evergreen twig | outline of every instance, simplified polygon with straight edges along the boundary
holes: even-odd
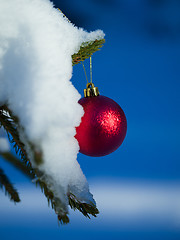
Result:
[[[36,186],[39,186],[46,197],[48,202],[55,211],[57,213],[58,206],[60,203],[60,199],[55,199],[54,196],[53,192],[48,188],[45,182],[41,180],[42,174],[41,172],[36,169],[33,169],[29,160],[26,152],[24,148],[25,146],[20,140],[20,139],[17,128],[18,120],[17,118],[13,116],[11,112],[6,105],[0,107],[0,126],[3,126],[7,133],[8,137],[10,141],[13,145],[15,149],[16,154],[17,154],[21,157],[22,162],[11,154],[12,153],[1,153],[4,159],[11,163],[32,180],[35,179]],[[62,223],[68,223],[69,221],[67,215],[64,215],[60,213],[58,213],[58,220]]]
[[[58,220],[61,224],[65,224],[69,223],[69,219],[67,215],[68,214],[63,214],[57,211],[59,205],[61,204],[59,199],[55,199],[54,196],[53,192],[48,188],[46,183],[38,178],[37,177],[37,175],[42,175],[42,174],[38,173],[36,176],[34,168],[30,172],[28,167],[22,162],[10,153],[6,152],[7,153],[1,153],[2,157],[9,162],[18,169],[26,176],[30,178],[31,180],[35,179],[36,180],[32,182],[35,182],[36,186],[39,186],[46,197],[48,202],[48,205],[51,205],[52,209],[56,212],[58,216]],[[70,207],[74,210],[78,210],[85,216],[89,218],[90,218],[89,214],[95,217],[99,212],[95,205],[93,203],[89,204],[85,203],[81,203],[76,197],[74,194],[70,193],[68,195],[69,203]]]
[[[51,205],[52,209],[56,212],[58,216],[58,220],[61,224],[65,224],[69,223],[69,219],[67,215],[68,214],[63,214],[57,211],[59,205],[61,204],[59,199],[55,199],[54,196],[53,192],[49,190],[45,181],[40,180],[40,175],[43,175],[39,173],[39,177],[38,179],[34,169],[31,170],[33,171],[29,171],[29,168],[22,162],[10,153],[8,152],[4,152],[6,153],[1,153],[2,157],[7,161],[17,168],[19,170],[26,176],[28,177],[35,182],[35,185],[40,187],[42,192],[43,192],[47,199],[48,203],[48,205]]]
[[[40,179],[42,175],[42,173],[41,173],[36,169],[31,168],[31,170],[28,166],[28,169],[26,165],[24,162],[22,162],[17,158],[10,153],[8,152],[4,152],[6,153],[1,153],[2,157],[7,161],[17,168],[19,170],[26,176],[32,180],[34,183],[35,181],[35,185],[40,187],[42,192],[43,192],[47,199],[48,203],[49,206],[50,204],[52,208],[57,214],[57,207],[60,203],[60,200],[54,198],[54,195],[52,191],[48,188],[46,183]],[[67,215],[62,215],[64,214],[59,213],[58,218],[61,224],[65,224],[69,222]]]
[[[81,62],[82,62],[88,58],[92,56],[92,54],[99,50],[100,50],[100,49],[103,45],[105,43],[105,39],[101,39],[99,40],[92,41],[90,42],[86,42],[81,45],[80,50],[76,53],[72,55],[72,64],[73,66]]]
[[[102,39],[95,39],[97,40],[82,43],[81,47],[80,45],[80,50],[76,53],[72,55],[72,64],[73,66],[81,62],[82,62],[88,58],[92,56],[92,54],[99,50],[103,45],[105,43],[105,39],[104,38]],[[63,15],[65,19],[69,22],[71,22],[63,12],[58,8],[57,8]]]
[[[78,210],[86,217],[90,218],[89,214],[90,214],[95,217],[96,217],[98,213],[99,215],[99,212],[95,205],[93,203],[89,204],[85,203],[81,203],[76,197],[74,194],[70,193],[69,194],[69,204],[72,209],[75,210],[77,209]]]
[[[22,162],[12,154],[9,152],[4,152],[2,153],[1,154],[1,155],[6,161],[10,163],[19,170],[26,176],[31,179],[34,179],[36,176],[34,169],[26,166],[27,165],[23,162]]]
[[[19,155],[22,160],[27,166],[27,167],[31,168],[31,164],[29,160],[26,152],[24,142],[23,144],[20,140],[19,134],[17,130],[17,118],[11,116],[10,114],[11,112],[6,105],[0,107],[0,128],[2,125],[7,133],[7,135],[9,140],[12,144],[14,148],[17,155]]]
[[[19,195],[17,191],[13,186],[9,179],[8,178],[5,174],[4,172],[0,167],[0,188],[3,189],[4,187],[5,193],[6,194],[11,198],[9,199],[15,202],[15,203],[20,202],[20,200]]]

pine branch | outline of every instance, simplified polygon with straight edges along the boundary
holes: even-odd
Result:
[[[61,211],[63,210],[60,210],[62,206],[62,203],[60,199],[54,196],[54,193],[50,190],[45,182],[45,179],[44,181],[39,178],[38,178],[35,183],[36,183],[36,186],[39,186],[46,197],[48,201],[48,205],[51,205],[52,209],[54,210],[57,215],[59,223],[64,224],[65,224],[69,223],[69,219],[67,215],[68,214]]]
[[[99,40],[92,41],[90,42],[86,42],[81,45],[80,50],[76,53],[72,55],[72,64],[73,66],[81,62],[82,62],[91,56],[92,56],[92,54],[99,50],[100,50],[100,49],[103,45],[105,43],[105,39],[101,39]]]
[[[3,152],[5,153],[1,153],[1,155],[6,161],[10,163],[19,170],[26,176],[31,179],[37,178],[36,177],[35,170],[33,168],[27,167],[27,165],[23,162],[22,162],[12,154],[9,152]]]
[[[18,130],[19,126],[19,121],[17,117],[13,115],[10,109],[5,105],[4,105],[0,107],[0,128],[2,125],[7,133],[8,137],[8,138],[10,142],[13,146],[17,155],[19,155],[22,161],[30,168],[31,168],[31,164],[26,151],[25,148],[25,146],[20,139]],[[39,165],[43,162],[41,153],[37,151],[35,151],[35,146],[34,148],[33,144],[28,142],[29,146],[31,149],[34,155],[34,161],[35,161],[37,165]]]
[[[90,219],[89,213],[90,214],[95,217],[96,217],[97,214],[99,214],[99,212],[95,205],[93,203],[89,204],[85,203],[81,203],[76,197],[74,194],[70,193],[69,194],[69,203],[70,207],[74,210],[79,210],[84,216],[89,218]]]
[[[15,202],[15,203],[20,202],[19,194],[18,193],[16,189],[15,189],[10,181],[1,168],[0,169],[0,188],[3,189],[4,187],[5,193],[6,194],[11,198],[9,199]]]
[[[59,212],[57,210],[61,204],[60,199],[54,198],[54,196],[53,192],[49,190],[45,181],[40,180],[41,173],[38,174],[39,178],[37,176],[34,169],[30,170],[29,169],[25,164],[15,157],[10,153],[3,153],[1,154],[3,158],[14,166],[21,171],[24,175],[28,177],[35,182],[36,186],[39,186],[46,197],[48,202],[48,205],[51,205],[52,209],[56,212],[58,216],[58,220],[61,224],[65,224],[69,223],[69,219],[67,215],[68,214],[63,214]],[[93,203],[91,204],[81,203],[76,197],[76,196],[71,193],[68,194],[69,203],[70,207],[74,210],[79,210],[85,216],[89,218],[90,218],[89,214],[90,214],[95,217],[99,213],[97,208],[95,207]]]
[[[8,135],[9,139],[14,146],[17,154],[19,154],[22,160],[21,161],[9,153],[1,153],[3,158],[12,164],[27,176],[35,182],[36,186],[39,186],[46,197],[49,204],[58,216],[58,220],[61,224],[65,224],[69,223],[69,219],[66,213],[61,211],[62,207],[62,203],[60,199],[54,196],[54,194],[49,188],[46,183],[46,177],[37,169],[32,168],[31,164],[29,160],[26,152],[24,143],[21,142],[17,128],[18,128],[18,119],[12,115],[11,111],[9,110],[7,106],[2,106],[0,109],[0,126],[3,126],[6,131]],[[93,203],[89,204],[85,203],[81,203],[76,197],[76,196],[71,193],[68,194],[69,203],[70,207],[75,210],[78,210],[86,217],[90,218],[90,214],[95,217],[99,213],[98,210]],[[41,153],[39,157],[41,160]]]
[[[53,192],[49,190],[45,182],[41,180],[40,181],[40,176],[42,176],[42,173],[38,172],[37,168],[36,170],[27,166],[24,162],[22,162],[17,158],[10,153],[8,152],[4,153],[1,153],[2,157],[7,161],[17,168],[19,170],[26,176],[32,180],[34,183],[35,181],[36,186],[40,187],[42,192],[43,192],[47,199],[48,203],[49,206],[50,204],[52,208],[57,214],[57,210],[59,204],[60,206],[60,200],[54,198],[54,196]],[[60,224],[65,224],[69,222],[67,215],[59,214],[58,216],[58,220],[62,223]]]
[[[12,115],[11,111],[9,110],[7,106],[3,105],[5,106],[0,107],[0,126],[3,126],[7,133],[8,137],[10,141],[13,145],[15,149],[16,154],[18,154],[23,161],[22,162],[11,154],[12,153],[1,153],[4,159],[8,161],[22,172],[31,179],[35,179],[36,186],[39,186],[46,197],[48,202],[55,211],[57,213],[58,206],[60,205],[60,199],[55,199],[52,191],[48,189],[47,185],[46,185],[45,181],[40,180],[42,176],[42,173],[36,169],[33,169],[29,160],[26,152],[24,148],[25,146],[20,140],[20,138],[17,129],[18,119]],[[58,219],[61,223],[68,223],[69,221],[67,215],[64,215],[60,213],[59,212]]]
[[[3,126],[4,128],[7,133],[9,140],[12,144],[15,150],[16,154],[20,156],[22,160],[27,166],[27,167],[31,168],[31,164],[29,160],[26,152],[24,142],[23,144],[20,140],[19,134],[17,130],[17,118],[14,117],[14,118],[10,116],[10,110],[5,105],[0,107],[0,126]]]
[[[105,39],[96,39],[95,41],[85,42],[80,46],[80,50],[76,53],[72,55],[72,64],[73,66],[81,62],[82,62],[88,58],[92,56],[93,53],[99,50],[100,50],[100,49],[103,45],[105,43]],[[63,15],[65,19],[69,22],[71,22],[63,12],[58,8],[57,8]]]

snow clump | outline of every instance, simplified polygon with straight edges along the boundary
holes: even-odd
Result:
[[[52,176],[50,186],[54,185],[54,191],[57,197],[60,197],[66,206],[68,202],[67,197],[67,192],[70,191],[77,196],[80,200],[88,203],[94,201],[90,193],[87,181],[76,159],[79,150],[79,146],[75,136],[75,127],[79,125],[83,114],[83,108],[77,103],[81,96],[72,84],[70,80],[72,76],[72,55],[77,52],[83,42],[104,38],[104,33],[100,30],[89,33],[76,27],[66,19],[60,11],[54,8],[52,3],[48,0],[0,0],[0,106],[6,103],[13,113],[19,118],[20,124],[24,128],[24,133],[28,140],[42,152],[43,156],[43,164],[39,166],[31,159],[33,167],[37,167],[48,176]]]

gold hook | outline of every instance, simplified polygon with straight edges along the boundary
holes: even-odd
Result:
[[[85,90],[84,88],[84,97],[88,97],[99,96],[99,91],[97,87],[96,88],[92,82],[89,83],[87,83],[86,88]]]

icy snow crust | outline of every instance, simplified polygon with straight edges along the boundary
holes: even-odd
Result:
[[[0,105],[6,103],[16,116],[18,116],[21,124],[25,130],[25,134],[30,142],[42,151],[44,163],[40,166],[40,170],[52,178],[55,187],[56,195],[64,195],[64,200],[67,204],[66,193],[70,190],[81,200],[86,202],[93,201],[92,195],[89,193],[88,184],[84,176],[76,159],[79,148],[77,140],[74,138],[75,132],[75,126],[79,126],[83,111],[82,107],[77,103],[80,97],[79,94],[70,81],[72,74],[72,61],[71,56],[78,51],[82,42],[104,38],[103,32],[99,30],[94,32],[88,33],[83,30],[76,27],[66,20],[61,12],[54,8],[52,4],[49,0],[0,0]],[[32,166],[36,167],[35,163],[32,158]],[[52,183],[48,183],[50,184],[52,189]]]

